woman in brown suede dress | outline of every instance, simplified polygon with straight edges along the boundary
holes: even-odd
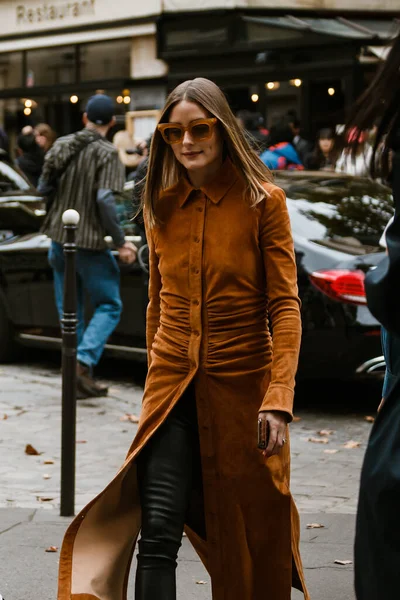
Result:
[[[287,423],[292,419],[294,385],[301,335],[301,327],[294,252],[284,192],[273,184],[271,174],[250,147],[218,86],[205,79],[196,79],[177,86],[168,99],[152,142],[144,200],[144,209],[150,254],[150,283],[147,327],[148,371],[139,428],[125,462],[113,481],[78,515],[66,533],[60,562],[59,600],[126,600],[131,559],[140,533],[135,600],[176,600],[175,567],[184,529],[212,578],[212,600],[290,600],[292,584],[302,590],[308,600],[299,553],[299,518],[289,490],[290,449]],[[264,453],[257,448],[258,420],[269,423],[269,444]]]

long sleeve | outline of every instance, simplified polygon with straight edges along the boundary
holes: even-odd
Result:
[[[284,193],[280,188],[274,187],[271,191],[271,196],[265,200],[262,210],[260,229],[260,245],[263,256],[265,270],[268,313],[272,330],[273,348],[273,357],[271,371],[271,381],[261,406],[261,410],[270,411],[284,411],[288,416],[289,421],[293,419],[293,406],[295,379],[301,340],[301,328],[300,301],[298,296],[297,277],[293,243],[288,212]]]
[[[148,362],[148,366],[150,369],[151,361],[151,352],[152,346],[160,321],[160,292],[162,284],[161,276],[159,272],[158,263],[158,259],[155,248],[152,230],[148,228],[146,223],[146,228],[147,240],[149,248],[149,301],[147,309],[146,330],[146,341]]]
[[[56,142],[51,149],[46,153],[44,160],[43,168],[41,174],[38,185],[38,191],[41,191],[41,185],[46,186],[49,182],[51,178],[53,172],[55,168],[55,160],[56,152],[58,145]]]
[[[97,192],[97,205],[101,222],[107,234],[109,234],[112,238],[116,247],[119,248],[123,246],[125,242],[125,235],[120,225],[116,205],[114,194],[112,190],[100,188]]]

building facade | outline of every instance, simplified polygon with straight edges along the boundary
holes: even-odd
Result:
[[[168,90],[183,80],[199,76],[209,77],[222,86],[235,110],[245,109],[260,113],[270,125],[282,112],[290,110],[298,114],[311,136],[317,127],[343,121],[346,111],[371,77],[383,55],[385,46],[398,29],[400,12],[399,0],[298,0],[149,0],[143,2],[128,0],[49,0],[0,0],[0,124],[10,132],[17,132],[25,125],[44,121],[50,123],[60,135],[80,127],[82,111],[89,96],[97,90],[103,90],[115,97],[120,125],[127,110],[161,108]]]
[[[161,0],[147,0],[143,3],[121,0],[111,3],[107,0],[79,0],[75,3],[64,0],[54,0],[50,3],[42,0],[0,0],[0,19],[2,33],[0,37],[0,124],[10,131],[19,131],[23,125],[44,121],[50,123],[60,135],[79,128],[83,109],[89,97],[97,90],[104,90],[115,98],[121,122],[126,110],[157,108],[163,104],[165,97],[167,68],[165,63],[157,58],[156,35],[156,17],[161,13]]]
[[[299,117],[306,135],[313,138],[318,128],[338,125],[343,122],[355,99],[367,85],[385,54],[385,48],[400,29],[400,6],[397,0],[359,0],[352,2],[344,0],[199,0],[195,3],[190,0],[165,0],[163,13],[158,22],[158,56],[168,64],[168,86],[173,87],[178,81],[197,76],[206,76],[216,81],[225,91],[234,110],[244,109],[261,114],[268,126],[289,111]]]

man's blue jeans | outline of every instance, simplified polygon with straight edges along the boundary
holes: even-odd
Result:
[[[77,329],[78,347],[77,360],[91,368],[99,362],[107,340],[118,324],[122,310],[122,303],[120,295],[120,274],[117,262],[110,250],[97,251],[82,249],[77,249],[77,311],[78,325]],[[60,321],[63,314],[64,268],[64,258],[62,245],[56,242],[52,242],[48,257],[54,276],[55,299]],[[86,329],[84,319],[84,298],[85,292],[88,294],[94,313]]]

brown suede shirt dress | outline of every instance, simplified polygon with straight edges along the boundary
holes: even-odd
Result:
[[[290,461],[289,438],[280,455],[265,459],[257,448],[257,418],[259,409],[285,411],[290,422],[292,416],[294,385],[301,335],[301,326],[294,251],[284,192],[272,184],[264,184],[269,196],[253,209],[244,196],[244,184],[228,158],[213,182],[196,191],[185,177],[160,195],[155,208],[161,223],[148,232],[150,255],[150,281],[147,332],[149,367],[138,431],[124,464],[114,479],[75,519],[67,530],[61,552],[58,600],[126,600],[129,569],[140,528],[140,507],[138,495],[135,457],[166,418],[189,384],[194,381],[198,414],[204,497],[205,534],[194,526],[185,528],[188,536],[212,578],[212,600],[290,600],[292,584],[302,590],[308,600],[299,551],[299,519],[289,488]]]

